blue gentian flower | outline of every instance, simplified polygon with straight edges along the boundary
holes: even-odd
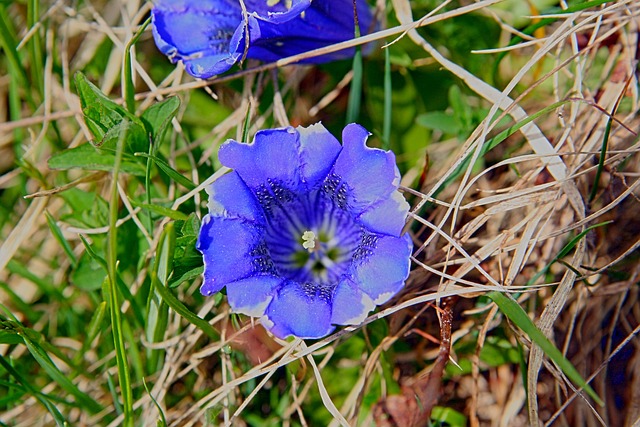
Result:
[[[246,57],[267,61],[272,61],[351,39],[355,35],[353,0],[244,0],[247,14],[245,19],[239,0],[156,0],[152,9],[153,35],[158,48],[174,62],[181,60],[185,65],[187,72],[193,76],[204,79],[226,71],[242,58],[246,49]],[[358,21],[361,34],[367,34],[372,24],[372,11],[365,0],[357,0]],[[302,62],[319,63],[353,56],[354,48],[317,57],[310,58]],[[248,51],[246,40],[249,35]]]
[[[289,128],[259,131],[251,145],[229,140],[219,148],[219,161],[233,170],[209,186],[209,214],[204,217],[197,244],[204,257],[204,281],[200,291],[205,295],[214,294],[226,286],[229,304],[234,312],[262,318],[262,323],[277,337],[320,338],[332,332],[336,325],[360,324],[376,305],[386,302],[402,288],[409,273],[412,243],[408,234],[402,234],[409,206],[398,189],[400,175],[392,152],[366,147],[368,132],[360,125],[350,124],[342,131],[343,146],[320,123],[307,127]]]

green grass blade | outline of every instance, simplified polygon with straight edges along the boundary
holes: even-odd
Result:
[[[144,319],[140,307],[128,288],[118,274],[117,277],[117,283],[118,289],[130,304],[135,318],[139,326],[144,325]],[[101,265],[108,275],[108,270],[107,261],[96,253],[91,246],[81,234],[80,237],[89,256]]]
[[[183,213],[163,206],[146,203],[140,203],[132,199],[130,199],[131,204],[137,207],[139,207],[153,213],[157,214],[161,216],[170,218],[174,220],[186,220],[190,217]]]
[[[131,49],[139,39],[147,27],[151,22],[151,16],[142,25],[139,29],[127,44],[125,49],[124,62],[124,81],[123,90],[126,106],[128,111],[133,114],[135,113],[135,88],[133,80],[133,73],[131,59]]]
[[[44,58],[46,54],[42,48],[43,47],[40,32],[36,30],[33,33],[28,43],[31,63],[30,70],[31,70],[33,86],[36,88],[40,96],[42,96],[44,92],[44,74],[43,76],[44,67],[42,59]],[[39,0],[30,0],[27,9],[27,24],[29,28],[34,28],[39,22],[40,9]]]
[[[155,156],[146,153],[138,152],[134,156],[138,156],[152,159],[161,170],[176,182],[180,184],[189,190],[192,190],[196,188],[196,185],[190,180],[183,175],[178,172],[174,169],[167,163],[163,160]]]
[[[12,25],[10,21],[8,21],[10,15],[6,10],[4,6],[0,2],[0,45],[7,60],[10,70],[9,75],[15,77],[17,84],[23,87],[29,87],[27,73],[20,60],[17,49],[17,45]]]
[[[77,352],[73,359],[74,363],[77,363],[81,360],[93,341],[98,335],[102,329],[107,307],[107,303],[104,301],[97,305],[99,306],[95,310],[88,327],[86,331],[86,337],[79,352]]]
[[[165,227],[158,243],[154,264],[151,274],[152,289],[149,295],[147,306],[146,339],[151,343],[160,342],[164,337],[168,320],[168,307],[157,290],[157,286],[165,286],[173,266],[173,257],[175,252],[176,242],[175,228],[173,223],[168,223]],[[161,355],[161,350],[149,350],[149,367],[154,373]]]
[[[390,136],[391,136],[392,106],[392,94],[393,96],[391,73],[390,47],[384,48],[385,56],[384,83],[384,100],[383,123],[383,135],[382,139],[383,143],[382,149],[389,150],[391,145]]]
[[[220,338],[218,332],[207,322],[188,309],[172,292],[168,287],[156,280],[155,284],[155,288],[169,307],[170,307],[177,313],[191,323],[203,331],[211,340],[216,341]]]
[[[45,210],[45,216],[49,227],[54,237],[58,242],[61,246],[69,258],[74,269],[77,267],[78,261],[73,251],[68,242],[64,237],[62,232],[58,226],[55,220],[49,212]]]
[[[494,301],[504,315],[506,316],[528,336],[534,343],[540,347],[549,359],[553,361],[572,382],[582,389],[599,405],[604,405],[602,400],[574,367],[557,348],[536,326],[519,304],[509,296],[503,293],[494,291],[487,294],[488,297]]]
[[[116,224],[118,217],[119,198],[117,184],[126,133],[123,131],[117,145],[116,154],[110,193],[109,227],[107,249],[108,291],[112,330],[116,355],[119,381],[123,403],[124,417],[123,426],[134,427],[133,410],[133,397],[130,373],[124,342],[123,329],[120,306],[120,301],[117,283],[117,229]]]
[[[360,47],[357,47],[353,60],[352,71],[353,69],[353,75],[351,83],[347,109],[346,116],[346,124],[358,122],[360,113],[362,93],[362,80],[363,74],[362,53]]]
[[[35,342],[30,340],[27,334],[22,334],[26,346],[31,354],[53,380],[59,384],[66,392],[74,396],[79,404],[89,410],[93,413],[97,413],[103,409],[101,405],[76,387],[65,374],[60,371],[47,354],[42,347]]]
[[[147,385],[145,380],[143,378],[143,385],[149,396],[154,405],[157,409],[160,416],[160,418],[157,423],[157,427],[166,427],[167,425],[166,418],[164,412],[162,408],[157,401],[153,396]]]
[[[245,116],[245,117],[243,124],[242,137],[242,142],[248,142],[248,137],[250,128],[251,110],[251,102],[250,99],[247,105],[247,110]]]
[[[580,233],[568,242],[559,252],[552,261],[539,271],[527,282],[527,286],[531,286],[536,283],[537,280],[547,272],[552,265],[560,260],[566,256],[570,251],[574,249],[578,242],[592,230],[594,229],[611,223],[613,221],[607,221],[602,223],[596,224],[589,227]]]
[[[46,397],[32,386],[30,382],[11,366],[11,364],[0,354],[0,365],[21,385],[33,395],[35,399],[43,405],[51,415],[56,423],[57,426],[62,427],[66,427],[67,423],[65,419],[53,403],[49,401]]]
[[[593,185],[588,199],[590,203],[595,199],[598,190],[602,172],[604,168],[604,162],[606,158],[608,143],[609,138],[612,125],[612,118],[609,118],[606,125],[605,131],[602,142],[598,165],[595,176]]]

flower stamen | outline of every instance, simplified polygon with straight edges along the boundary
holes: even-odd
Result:
[[[316,249],[317,244],[318,240],[314,232],[309,230],[306,230],[302,235],[302,246],[310,253],[314,252]]]

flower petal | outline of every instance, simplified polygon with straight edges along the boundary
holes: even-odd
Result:
[[[293,0],[290,2],[282,0],[269,1],[261,0],[244,0],[244,2],[248,12],[253,14],[257,18],[279,24],[288,21],[297,17],[311,5],[311,0]],[[274,3],[271,5],[268,3]]]
[[[228,302],[234,312],[256,317],[262,316],[273,297],[274,291],[284,280],[279,277],[264,275],[254,276],[227,284],[227,294]]]
[[[206,0],[200,1],[192,0],[180,1],[158,0],[152,10],[153,30],[154,39],[158,48],[174,62],[182,60],[188,73],[198,78],[207,78],[228,70],[242,55],[240,44],[243,33],[237,34],[238,27],[242,21],[239,4],[222,0]]]
[[[310,6],[304,8],[304,13],[300,13],[294,17],[292,13],[295,6],[286,14],[286,25],[279,25],[284,19],[272,19],[259,21],[261,37],[257,39],[251,39],[252,43],[248,53],[248,57],[267,61],[272,61],[349,40],[355,38],[355,31],[353,5],[352,1],[320,0],[313,0]],[[361,34],[368,34],[373,28],[372,24],[373,14],[366,0],[357,0],[358,20]],[[341,59],[353,57],[355,49],[349,48],[340,51],[304,59],[300,63],[321,63]],[[372,43],[364,48],[371,47],[372,47]]]
[[[282,286],[269,305],[265,313],[266,320],[262,323],[270,329],[273,334],[280,338],[285,338],[291,335],[301,338],[321,338],[332,332],[335,328],[331,324],[331,307],[330,298],[320,292],[310,291],[298,283],[289,281]]]
[[[360,289],[369,295],[376,305],[385,303],[403,287],[404,283],[409,274],[410,264],[410,257],[413,247],[409,234],[400,237],[384,236],[375,236],[369,246],[360,248],[355,252],[362,255],[354,257],[354,281],[359,284]]]
[[[371,230],[380,233],[388,234],[394,236],[399,236],[404,226],[408,212],[410,206],[401,193],[395,190],[389,198],[384,199],[367,209],[359,216],[360,222]]]
[[[209,201],[208,206],[210,215],[242,219],[264,225],[264,217],[262,208],[253,194],[236,172],[231,172],[215,180],[206,190],[209,195]]]
[[[281,184],[290,189],[296,189],[300,183],[300,166],[298,133],[291,127],[286,128],[260,131],[256,133],[254,142],[250,144],[242,143],[232,140],[227,141],[220,147],[218,155],[221,163],[235,170],[252,191],[270,181]]]
[[[369,134],[362,126],[355,124],[349,124],[343,131],[343,148],[335,163],[333,173],[340,177],[349,188],[347,204],[357,213],[361,213],[372,204],[389,197],[397,190],[400,177],[393,152],[367,147],[366,142]]]
[[[336,288],[334,292],[331,319],[331,323],[343,325],[356,325],[362,323],[367,316],[369,312],[375,308],[375,304],[370,297],[349,280],[343,280]]]
[[[228,283],[245,278],[253,274],[258,274],[262,272],[255,262],[263,258],[255,251],[262,239],[262,229],[248,222],[237,219],[230,219],[206,215],[203,220],[196,247],[203,254],[205,270],[204,275],[204,281],[200,291],[205,295],[210,295],[219,291]]]
[[[342,148],[340,143],[321,123],[317,123],[308,127],[296,127],[299,134],[302,179],[306,182],[308,189],[312,189],[327,176]]]

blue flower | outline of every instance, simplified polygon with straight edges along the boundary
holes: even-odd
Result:
[[[195,77],[204,79],[226,71],[242,58],[246,48],[246,34],[249,38],[247,57],[267,61],[271,61],[352,39],[355,33],[353,6],[353,0],[243,0],[247,10],[246,20],[243,16],[240,0],[156,0],[152,13],[154,39],[159,49],[174,62],[182,60],[188,73]],[[372,22],[372,11],[365,0],[356,0],[360,33],[365,34],[370,30]],[[317,57],[310,58],[302,62],[319,63],[353,56],[354,48]]]
[[[409,273],[412,243],[408,234],[402,234],[409,206],[398,189],[400,175],[392,152],[366,147],[368,132],[358,124],[348,125],[343,132],[343,146],[319,123],[306,128],[288,128],[260,131],[251,145],[229,140],[219,148],[219,158],[222,164],[234,169],[209,186],[209,214],[204,217],[197,244],[204,257],[205,271],[201,292],[205,295],[214,294],[226,286],[228,301],[233,311],[262,318],[262,323],[277,337],[320,338],[332,332],[336,325],[360,324],[376,305],[386,302],[402,288]]]

